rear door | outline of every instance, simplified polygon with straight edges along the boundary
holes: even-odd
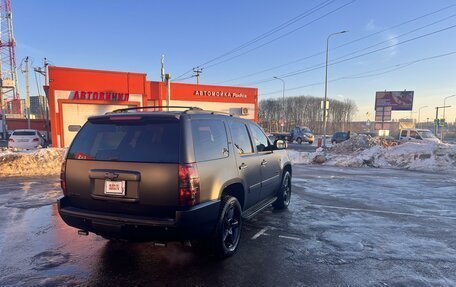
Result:
[[[67,191],[75,207],[110,212],[117,212],[146,215],[159,215],[161,210],[172,210],[168,207],[178,207],[178,172],[180,137],[180,122],[173,118],[123,116],[113,116],[87,122],[75,138],[68,152],[66,171]]]
[[[62,106],[63,134],[63,140],[64,138],[63,146],[68,147],[76,135],[76,131],[68,127],[73,126],[82,126],[87,120],[90,116],[101,115],[107,112],[112,111],[116,109],[126,108],[131,107],[126,105],[109,105],[87,104],[65,103]]]
[[[250,128],[252,132],[253,141],[256,148],[257,154],[260,162],[261,182],[261,193],[260,198],[265,199],[271,197],[275,195],[279,186],[281,171],[280,157],[275,155],[273,151],[273,147],[264,133],[256,124],[250,123]]]
[[[261,168],[260,161],[254,150],[252,143],[252,138],[247,127],[243,122],[236,120],[232,120],[230,123],[230,127],[233,145],[235,146],[236,162],[240,177],[244,180],[244,186],[248,189],[247,191],[245,203],[245,209],[249,208],[260,200],[261,186]]]

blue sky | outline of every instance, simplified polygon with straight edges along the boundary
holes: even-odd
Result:
[[[272,78],[323,64],[325,47],[327,34],[348,29],[348,33],[332,37],[330,41],[330,61],[351,54],[355,56],[378,49],[382,50],[329,66],[329,80],[343,79],[329,82],[328,95],[334,99],[354,99],[359,109],[356,119],[365,120],[367,111],[373,116],[375,91],[392,90],[415,90],[414,112],[394,112],[393,118],[417,117],[417,108],[428,105],[421,112],[421,119],[434,118],[436,105],[443,105],[443,98],[456,93],[456,53],[442,57],[425,60],[427,58],[456,52],[456,26],[456,11],[456,2],[449,0],[385,0],[379,1],[353,0],[261,1],[100,1],[52,1],[12,0],[18,66],[25,55],[34,59],[34,66],[40,65],[43,57],[47,57],[52,65],[148,73],[149,80],[158,80],[160,76],[160,55],[165,54],[166,69],[174,78],[191,69],[242,45],[318,5],[320,9],[262,40],[219,60],[224,60],[259,46],[264,45],[231,60],[204,69],[200,81],[207,84],[242,85],[250,84],[259,89],[260,98],[281,97],[282,83]],[[286,96],[307,95],[322,97],[324,93],[324,68],[318,68],[308,72],[286,77]],[[446,113],[448,121],[456,120],[456,96],[446,102],[453,105]],[[310,56],[316,56],[262,73],[257,72]],[[403,25],[397,25],[446,7],[439,12]],[[347,43],[374,34],[374,35],[347,45]],[[19,71],[19,79],[23,86],[23,78]],[[196,82],[193,77],[185,82]],[[36,85],[32,85],[32,92],[36,91]],[[25,89],[21,89],[21,96],[25,95]],[[442,29],[446,30],[426,36]],[[406,65],[418,60],[415,64]]]

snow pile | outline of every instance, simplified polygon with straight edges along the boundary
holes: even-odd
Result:
[[[46,148],[42,149],[25,151],[19,151],[10,149],[0,150],[0,176],[31,176],[54,175],[59,174],[65,149],[59,148]]]
[[[345,154],[356,151],[360,151],[376,146],[381,146],[386,147],[399,145],[400,143],[399,141],[392,139],[388,139],[380,137],[372,137],[368,135],[362,134],[354,136],[347,140],[338,144],[333,145],[330,149],[331,153],[341,154]]]
[[[347,167],[366,167],[389,168],[396,168],[416,170],[441,171],[456,171],[456,145],[446,144],[440,144],[429,142],[410,142],[402,143],[398,141],[379,138],[373,138],[364,135],[360,135],[339,144],[335,145],[326,152],[319,150],[313,153],[301,153],[294,151],[288,151],[292,162],[296,164],[300,163],[304,164],[319,163],[336,166]]]
[[[312,163],[313,158],[315,153],[304,152],[300,152],[293,150],[287,150],[289,158],[290,158],[291,162],[295,163],[296,164],[308,164]]]

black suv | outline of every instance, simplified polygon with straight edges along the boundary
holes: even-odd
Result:
[[[70,146],[62,166],[61,183],[64,196],[58,201],[60,215],[68,225],[78,228],[81,234],[93,232],[109,239],[122,239],[140,241],[180,241],[205,242],[222,258],[234,254],[239,244],[242,218],[248,218],[271,204],[278,209],[286,208],[290,203],[292,169],[285,142],[278,140],[272,144],[261,128],[252,121],[195,108],[188,108],[183,111],[136,111],[140,108],[128,108],[103,115],[90,117],[78,133]]]

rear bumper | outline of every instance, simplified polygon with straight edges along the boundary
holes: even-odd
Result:
[[[220,205],[220,201],[212,201],[203,203],[184,211],[175,211],[175,218],[157,218],[92,211],[71,206],[69,202],[68,198],[64,197],[58,200],[58,211],[65,223],[73,227],[95,233],[105,237],[141,241],[170,241],[195,239],[207,237],[214,230],[218,217]]]
[[[38,148],[40,144],[39,142],[29,143],[22,143],[12,142],[8,142],[8,148],[28,149],[34,149]]]

